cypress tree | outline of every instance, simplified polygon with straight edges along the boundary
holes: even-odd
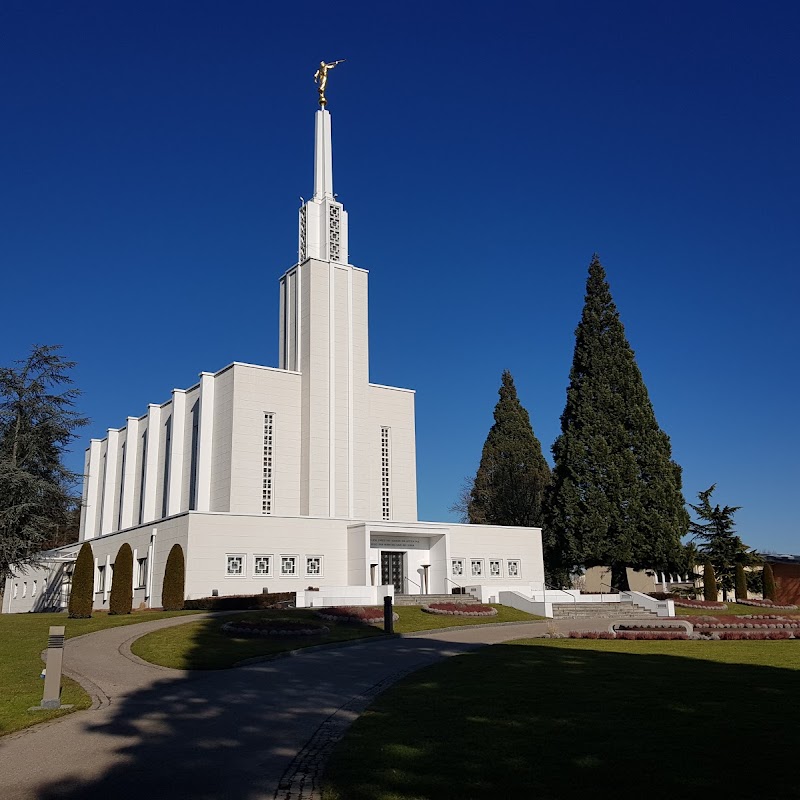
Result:
[[[629,589],[626,568],[668,568],[679,561],[681,553],[680,537],[687,532],[688,520],[682,493],[680,468],[672,459],[669,438],[658,426],[643,378],[629,344],[598,256],[593,256],[589,269],[584,307],[578,326],[565,408],[561,418],[561,433],[553,445],[554,460],[553,483],[548,509],[548,523],[554,542],[561,552],[586,566],[609,565],[614,588]]]
[[[704,565],[703,579],[704,591],[704,600],[711,602],[716,602],[718,599],[718,591],[714,568],[710,561],[706,561]]]
[[[763,569],[763,597],[769,600],[776,601],[777,593],[777,589],[772,568],[769,563],[765,563]]]
[[[88,618],[92,617],[94,589],[94,560],[92,548],[86,541],[81,548],[73,570],[68,608],[68,617],[76,619]]]
[[[182,610],[185,600],[185,561],[182,547],[178,544],[174,544],[169,553],[166,564],[162,590],[162,606],[164,610]]]
[[[131,614],[132,608],[133,554],[129,543],[124,543],[120,548],[117,554],[113,569],[113,577],[109,601],[109,614]]]
[[[469,523],[479,524],[539,527],[543,525],[543,505],[550,478],[550,470],[541,450],[541,445],[532,428],[528,412],[520,403],[511,372],[504,370],[498,398],[494,411],[494,422],[485,440],[479,467],[470,492],[468,507]]]
[[[748,596],[747,593],[747,581],[744,567],[741,563],[737,563],[735,567],[735,591],[737,600],[743,599],[746,600]]]

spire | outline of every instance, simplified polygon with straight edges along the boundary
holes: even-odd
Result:
[[[308,258],[344,264],[348,264],[348,218],[343,206],[337,201],[333,192],[331,118],[328,110],[322,109],[315,112],[314,192],[312,198],[299,209],[298,262],[302,263]]]
[[[333,199],[332,156],[331,121],[330,113],[324,108],[315,113],[315,145],[314,168],[314,200]]]

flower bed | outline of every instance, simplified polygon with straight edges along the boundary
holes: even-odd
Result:
[[[428,605],[421,606],[423,612],[442,615],[468,616],[475,617],[487,617],[494,616],[498,613],[496,609],[490,606],[475,604],[453,603],[435,603]]]
[[[713,634],[714,638],[721,640],[783,640],[792,638],[791,632],[787,630],[771,630],[769,631],[726,631]],[[794,638],[796,639],[800,638],[796,632]]]
[[[728,608],[727,604],[722,602],[710,601],[688,600],[690,599],[673,599],[673,602],[676,607],[697,608],[719,609],[723,610]]]
[[[784,610],[794,610],[799,609],[797,605],[790,604],[784,605],[777,604],[770,600],[765,599],[763,600],[743,600],[737,599],[737,604],[764,608]]]
[[[330,632],[326,626],[313,620],[300,620],[279,618],[275,619],[264,618],[253,620],[236,620],[223,624],[221,628],[224,633],[236,636],[257,637],[280,636],[290,636],[294,637],[324,635]]]
[[[384,622],[384,613],[382,607],[343,606],[345,607],[327,607],[316,612],[317,615],[328,621],[343,623],[376,624]],[[399,620],[399,615],[393,611],[393,618],[395,621]]]
[[[679,632],[675,630],[659,630],[641,631],[628,630],[626,631],[619,631],[615,634],[610,632],[582,631],[569,631],[569,638],[580,639],[612,639],[635,640],[687,640],[691,637],[685,632]]]
[[[800,619],[770,615],[749,615],[745,616],[727,615],[715,617],[705,617],[692,619],[688,617],[682,618],[693,624],[695,630],[703,631],[714,630],[778,630],[783,629],[800,631]]]

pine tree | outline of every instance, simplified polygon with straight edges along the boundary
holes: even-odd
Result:
[[[34,346],[27,358],[9,367],[0,367],[0,582],[10,574],[13,566],[35,562],[40,551],[53,536],[67,528],[70,512],[79,501],[73,492],[76,476],[63,465],[62,456],[75,437],[74,431],[88,422],[72,409],[79,392],[71,384],[70,370],[76,365],[60,356],[58,346]]]
[[[162,606],[164,610],[183,610],[185,599],[185,560],[182,547],[178,544],[174,544],[169,553],[166,564],[162,590]]]
[[[765,563],[763,569],[763,597],[774,602],[777,600],[777,589],[772,568],[769,563]]]
[[[597,254],[590,263],[583,311],[578,327],[565,409],[561,418],[561,433],[553,445],[554,467],[547,525],[555,547],[566,557],[586,566],[605,565],[611,567],[611,580],[614,588],[629,589],[626,567],[666,569],[682,560],[680,537],[686,533],[688,522],[681,486],[681,469],[672,459],[669,438],[658,426],[642,376],[627,338]]]
[[[94,560],[92,548],[89,543],[85,542],[80,549],[72,574],[70,595],[68,605],[68,617],[77,619],[88,618],[92,616],[94,593]]]
[[[129,543],[123,543],[118,552],[113,567],[113,577],[109,601],[109,615],[131,614],[132,609],[133,553]]]
[[[550,469],[542,453],[540,443],[533,431],[528,413],[519,401],[511,372],[503,371],[498,402],[494,410],[494,422],[484,443],[480,464],[469,496],[468,511],[469,523],[478,524],[541,527],[543,523],[543,505],[550,478]]]
[[[711,506],[710,499],[716,487],[715,483],[706,490],[698,493],[699,505],[689,504],[699,521],[690,521],[689,531],[693,538],[700,541],[699,551],[713,564],[717,582],[723,593],[723,600],[727,600],[727,593],[736,587],[736,575],[737,565],[750,566],[760,563],[760,558],[745,545],[735,531],[734,514],[742,507]]]
[[[714,568],[711,562],[707,560],[704,565],[703,579],[704,591],[704,600],[711,602],[716,602],[718,599],[718,591]]]

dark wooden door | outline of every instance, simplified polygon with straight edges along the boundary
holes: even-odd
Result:
[[[393,585],[396,593],[404,593],[403,552],[382,552],[381,557],[381,581],[383,585]]]

